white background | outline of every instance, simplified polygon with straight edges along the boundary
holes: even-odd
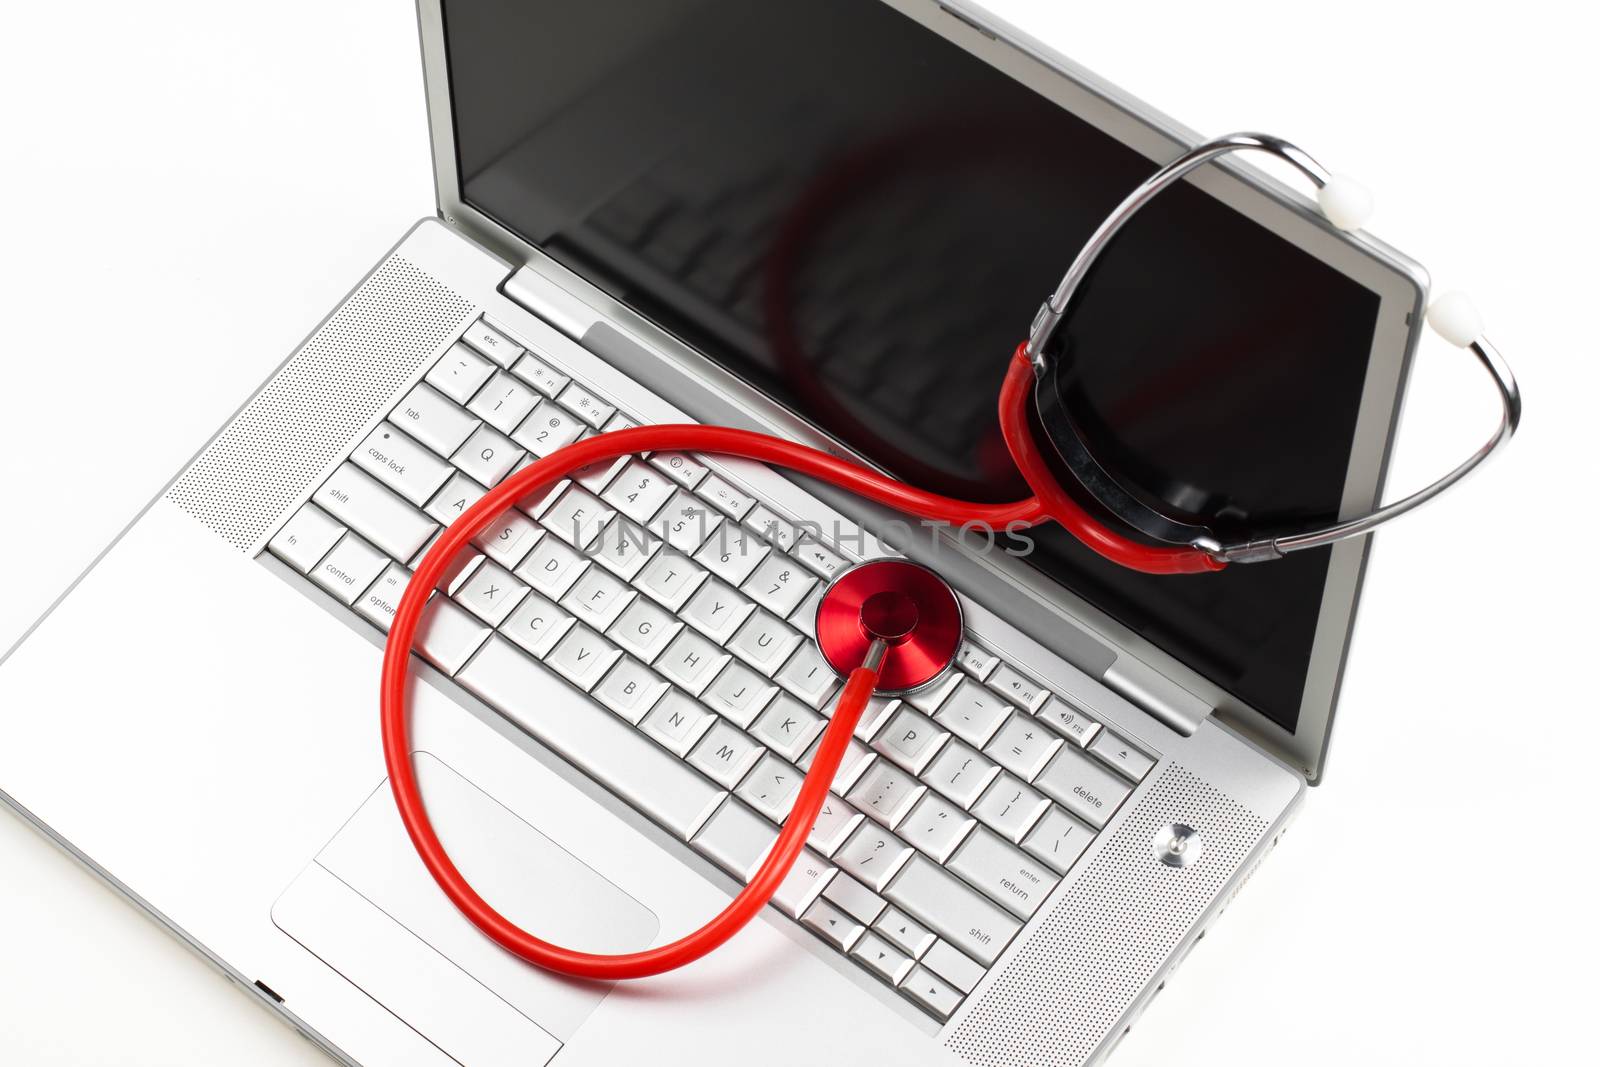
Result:
[[[1596,750],[1595,612],[1596,228],[1593,39],[1566,4],[1228,3],[1067,4],[993,0],[1003,16],[1199,131],[1259,128],[1287,135],[1379,192],[1372,230],[1430,266],[1437,286],[1471,290],[1527,391],[1527,428],[1510,449],[1452,498],[1379,538],[1362,606],[1329,776],[1281,847],[1125,1043],[1116,1064],[1566,1063],[1591,1046],[1592,876],[1597,843],[1589,798]],[[0,248],[4,375],[0,389],[0,556],[14,564],[0,593],[0,649],[8,646],[398,236],[433,204],[414,14],[403,0],[31,5],[9,12],[0,65],[0,200],[7,208]],[[19,1064],[326,1064],[326,1060],[16,819],[0,814],[0,1061]],[[1463,357],[1433,341],[1418,359],[1392,485],[1413,485],[1464,453],[1490,425],[1489,391]],[[84,657],[139,618],[131,606],[85,639]]]

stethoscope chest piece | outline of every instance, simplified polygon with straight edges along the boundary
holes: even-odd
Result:
[[[838,574],[825,591],[817,608],[816,633],[819,650],[830,668],[843,677],[864,663],[875,640],[889,647],[880,669],[879,694],[898,695],[917,690],[936,680],[952,666],[963,636],[963,619],[959,602],[949,584],[928,568],[905,560],[883,559],[861,563]]]

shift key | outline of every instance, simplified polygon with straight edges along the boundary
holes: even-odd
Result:
[[[1021,927],[1020,923],[999,907],[922,855],[916,854],[883,893],[888,899],[936,931],[948,941],[986,966],[992,965]]]
[[[409,561],[438,527],[436,523],[386,488],[364,471],[347,462],[337,469],[311,498],[315,503],[372,542],[395,560]]]

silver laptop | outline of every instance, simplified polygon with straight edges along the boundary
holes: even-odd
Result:
[[[615,988],[551,978],[494,947],[449,906],[412,853],[383,781],[376,702],[380,647],[410,564],[487,486],[571,441],[619,426],[687,420],[759,428],[836,450],[952,495],[1001,501],[1023,492],[998,447],[993,406],[1006,361],[1042,296],[1105,210],[1193,136],[977,10],[918,0],[748,4],[725,0],[422,0],[420,21],[439,210],[411,228],[6,657],[0,669],[0,790],[9,804],[338,1059],[359,1064],[748,1064],[1083,1064],[1103,1060],[1272,847],[1321,772],[1368,541],[1202,578],[1143,578],[1102,564],[1053,529],[1008,534],[902,525],[848,496],[747,463],[660,453],[589,468],[504,516],[433,597],[415,656],[415,761],[436,825],[462,870],[503,913],[555,942],[598,951],[633,951],[685,933],[722,907],[778,830],[838,689],[811,639],[816,599],[832,574],[858,560],[903,553],[934,567],[959,590],[969,629],[956,669],[935,686],[870,709],[800,865],[758,923],[686,971]],[[1068,328],[1087,352],[1079,401],[1120,461],[1249,501],[1253,519],[1351,515],[1377,501],[1426,281],[1414,265],[1366,238],[1331,233],[1300,199],[1244,169],[1212,168],[1171,192],[1117,240]],[[599,551],[605,531],[647,530],[637,550]]]

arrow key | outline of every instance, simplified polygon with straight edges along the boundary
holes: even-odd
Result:
[[[859,939],[851,953],[853,957],[870,971],[892,985],[897,985],[910,971],[914,964],[912,960],[886,941],[869,931]]]
[[[826,901],[818,899],[802,916],[801,922],[838,950],[845,951],[861,936],[864,930],[863,925]]]
[[[902,993],[932,1015],[942,1021],[948,1018],[963,998],[957,990],[925,968],[917,965],[900,988]]]
[[[910,918],[898,908],[888,907],[872,925],[875,931],[902,951],[914,957],[920,957],[935,940],[934,934]]]

